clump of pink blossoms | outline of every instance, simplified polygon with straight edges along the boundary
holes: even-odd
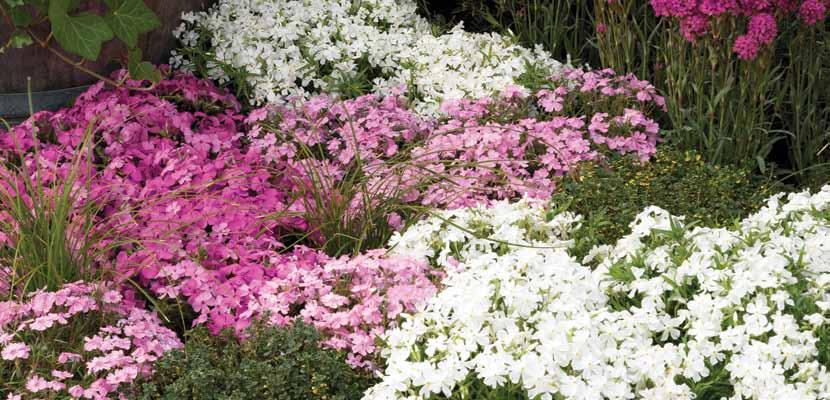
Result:
[[[174,75],[149,92],[96,86],[80,97],[73,107],[53,113],[42,113],[14,129],[0,147],[6,156],[18,157],[31,166],[40,163],[45,184],[65,178],[74,157],[84,157],[78,146],[91,125],[95,157],[80,176],[82,196],[104,205],[101,223],[127,240],[113,252],[113,260],[98,267],[116,269],[116,279],[134,277],[158,297],[183,299],[198,314],[195,323],[205,323],[214,333],[229,328],[241,334],[254,318],[271,315],[275,322],[288,323],[299,315],[332,338],[326,344],[351,352],[350,361],[357,366],[369,366],[369,356],[374,350],[374,338],[403,311],[411,312],[418,303],[435,292],[436,274],[420,264],[404,259],[381,259],[379,253],[351,259],[333,260],[319,252],[296,244],[288,249],[281,235],[312,230],[302,218],[304,210],[295,193],[304,176],[292,164],[273,159],[259,147],[248,145],[248,123],[256,118],[242,115],[235,100],[208,83],[186,75]],[[357,146],[342,145],[341,161],[349,151],[361,153],[384,151],[391,143],[379,137],[376,146],[366,140]],[[382,106],[370,109],[364,123],[377,127],[387,126],[388,119]],[[410,135],[390,125],[387,135]],[[353,286],[340,287],[347,277]],[[333,300],[336,292],[348,301]],[[35,141],[35,126],[40,134]],[[355,112],[344,107],[343,113]]]
[[[760,49],[771,44],[778,33],[778,20],[792,18],[796,16],[807,25],[813,25],[826,18],[829,1],[825,0],[650,0],[652,8],[658,16],[670,17],[679,20],[681,32],[687,40],[694,41],[707,34],[712,23],[719,19],[728,18],[737,18],[747,22],[747,31],[735,39],[733,50],[741,59],[751,60],[756,57]]]
[[[252,147],[260,149],[268,160],[302,174],[313,164],[315,171],[323,170],[335,181],[354,174],[358,168],[366,176],[375,196],[398,196],[402,201],[422,205],[453,208],[501,199],[513,199],[523,196],[546,198],[553,192],[555,178],[567,172],[580,162],[599,159],[609,152],[636,153],[645,161],[654,153],[660,127],[650,116],[651,112],[665,107],[663,99],[648,82],[638,80],[631,75],[619,76],[609,70],[595,71],[572,69],[553,77],[545,88],[531,94],[513,86],[496,97],[448,102],[442,106],[443,117],[425,121],[406,108],[406,99],[398,96],[379,97],[370,95],[339,102],[325,96],[316,97],[298,108],[281,108],[257,111],[252,122],[263,121],[263,127],[253,128]]]
[[[11,392],[9,398],[24,395],[28,398],[58,396],[88,399],[107,399],[125,384],[129,384],[139,376],[146,376],[152,372],[153,363],[168,351],[182,346],[175,333],[163,326],[157,316],[142,309],[136,301],[119,291],[103,285],[78,282],[66,285],[54,292],[37,291],[22,301],[0,301],[0,383],[0,389]],[[72,333],[77,327],[91,326],[98,332],[92,336],[73,337]]]

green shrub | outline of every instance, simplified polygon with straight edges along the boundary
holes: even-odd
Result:
[[[310,399],[343,400],[360,398],[363,391],[371,385],[373,379],[365,373],[353,370],[345,361],[345,357],[337,351],[320,348],[320,334],[311,326],[298,322],[287,328],[271,327],[258,322],[249,329],[249,338],[240,341],[229,332],[219,336],[213,336],[204,328],[200,327],[190,332],[184,350],[167,353],[156,365],[156,371],[152,380],[136,386],[138,391],[131,398],[144,400],[155,399],[198,399],[202,400],[221,399],[254,399],[306,400]]]
[[[584,216],[586,220],[583,226],[584,234],[575,236],[585,238],[582,243],[577,243],[575,254],[584,255],[594,244],[612,244],[629,231],[629,225],[637,214],[646,206],[653,205],[666,209],[674,215],[684,215],[688,221],[697,221],[707,226],[716,226],[728,224],[753,212],[762,206],[765,198],[781,189],[766,177],[755,175],[748,169],[724,166],[714,166],[707,163],[696,153],[680,151],[669,147],[662,147],[651,162],[644,164],[632,157],[622,157],[608,161],[605,165],[585,164],[561,180],[553,202]]]

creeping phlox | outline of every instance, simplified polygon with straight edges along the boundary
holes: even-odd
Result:
[[[405,97],[366,95],[340,102],[329,96],[317,96],[297,107],[269,107],[257,111],[249,117],[249,122],[264,124],[251,129],[252,147],[260,150],[269,162],[286,164],[299,175],[320,175],[305,180],[332,184],[347,176],[366,176],[373,200],[395,196],[403,201],[443,208],[468,206],[492,200],[526,197],[549,199],[555,186],[555,178],[569,171],[580,162],[601,159],[609,154],[633,154],[645,162],[654,154],[659,137],[659,127],[651,115],[666,105],[653,86],[630,75],[618,75],[609,70],[595,71],[566,69],[546,80],[542,89],[529,93],[518,86],[510,86],[493,97],[447,101],[441,107],[444,116],[440,118],[421,117],[408,108]]]
[[[486,254],[501,254],[523,248],[567,249],[571,245],[572,234],[580,225],[581,217],[569,212],[556,212],[544,206],[544,202],[539,200],[523,199],[517,202],[499,201],[488,206],[482,205],[470,208],[441,211],[429,218],[417,222],[402,232],[395,233],[389,241],[390,255],[406,255],[413,258],[429,261],[433,266],[445,270],[456,270],[468,260],[480,257]]]
[[[403,256],[385,257],[385,250],[376,250],[354,258],[344,257],[331,259],[310,250],[298,250],[289,255],[269,259],[273,267],[260,269],[260,277],[246,280],[234,277],[223,281],[221,276],[191,261],[187,261],[164,267],[159,273],[158,291],[163,298],[186,297],[200,315],[196,322],[208,321],[208,327],[235,327],[240,330],[248,326],[252,319],[267,317],[269,322],[276,325],[285,325],[299,317],[325,335],[324,346],[346,351],[348,363],[355,367],[372,369],[376,367],[377,350],[375,341],[388,327],[395,326],[400,314],[414,312],[423,301],[436,293],[434,282],[440,280],[443,274],[430,268],[426,263]]]
[[[109,399],[111,394],[140,377],[148,376],[152,371],[153,363],[169,350],[183,347],[175,332],[164,327],[157,316],[139,308],[135,299],[123,295],[121,291],[99,285],[79,282],[66,285],[54,292],[37,291],[24,300],[0,302],[0,368],[0,392],[7,392],[9,399],[32,398],[50,398],[55,396],[90,399]],[[101,325],[97,334],[80,338],[72,337],[73,327],[86,326],[97,323]],[[11,391],[7,385],[15,386],[15,382],[20,382],[17,391]]]
[[[270,315],[272,323],[286,324],[300,316],[328,336],[325,345],[348,351],[351,365],[370,368],[375,355],[374,339],[403,312],[413,312],[421,301],[434,293],[440,274],[423,263],[402,257],[386,258],[378,251],[358,257],[333,259],[320,252],[298,245],[286,250],[281,234],[313,230],[302,217],[304,203],[290,194],[304,177],[288,165],[244,141],[247,126],[235,100],[209,82],[180,73],[159,83],[153,91],[133,91],[128,88],[106,88],[100,83],[81,96],[73,107],[53,113],[41,112],[0,139],[1,156],[21,159],[46,187],[61,180],[70,173],[74,159],[83,158],[77,193],[81,200],[96,201],[101,207],[101,219],[95,222],[120,240],[97,267],[121,279],[134,277],[159,299],[182,300],[196,312],[195,324],[205,324],[215,334],[228,327],[241,335],[254,319]],[[0,268],[0,294],[14,290],[8,283],[17,281],[9,268]],[[90,131],[89,149],[81,145]],[[3,237],[2,246],[15,239]],[[0,175],[13,173],[0,167]]]
[[[508,38],[495,34],[476,34],[465,32],[460,24],[445,35],[435,36],[429,23],[417,14],[415,1],[379,0],[360,1],[346,0],[310,0],[298,1],[264,0],[222,0],[209,11],[183,15],[185,22],[175,33],[185,47],[172,57],[171,65],[188,69],[203,67],[209,78],[247,88],[251,103],[280,105],[321,93],[346,96],[368,91],[391,92],[404,85],[416,99],[414,108],[423,114],[435,114],[443,101],[465,97],[483,97],[503,89],[526,71],[528,65],[553,70],[561,66],[540,48],[532,51],[512,43]]]
[[[427,303],[424,310],[406,318],[400,327],[386,332],[383,354],[388,363],[380,384],[369,390],[364,399],[423,399],[476,394],[480,399],[501,387],[519,388],[530,398],[603,399],[690,399],[694,398],[765,399],[830,399],[830,290],[830,185],[813,195],[807,192],[773,196],[765,208],[729,229],[698,228],[654,206],[643,211],[631,225],[631,233],[612,246],[597,248],[582,264],[557,247],[579,224],[565,224],[563,234],[545,235],[535,242],[526,240],[531,230],[519,226],[545,226],[558,219],[573,222],[572,217],[522,205],[452,211],[417,224],[393,240],[399,250],[440,265],[450,265],[443,290]],[[462,231],[448,221],[471,224]],[[508,246],[500,242],[516,242],[519,246]]]

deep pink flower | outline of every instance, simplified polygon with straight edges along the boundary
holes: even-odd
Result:
[[[747,34],[751,36],[759,43],[765,45],[771,44],[778,32],[776,20],[773,15],[766,13],[754,15],[750,20]]]
[[[37,393],[41,391],[48,390],[51,386],[49,382],[43,378],[37,375],[32,375],[27,381],[25,386],[28,391],[32,393]]]
[[[738,54],[741,59],[746,60],[752,60],[756,57],[759,48],[759,44],[755,38],[751,36],[747,35],[743,35],[737,38],[733,46],[733,51]]]
[[[827,8],[824,0],[804,0],[799,9],[799,15],[804,22],[809,25],[814,25],[821,20],[825,18]]]

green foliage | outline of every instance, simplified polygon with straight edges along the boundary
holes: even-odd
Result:
[[[373,381],[369,376],[354,370],[346,363],[343,355],[336,351],[319,348],[320,335],[313,327],[297,322],[290,327],[282,328],[266,326],[262,323],[255,323],[250,329],[248,338],[241,342],[228,332],[218,337],[213,336],[204,328],[197,328],[189,333],[189,339],[184,350],[171,352],[156,363],[156,371],[153,379],[135,387],[137,392],[130,397],[139,400],[162,399],[239,400],[248,399],[255,400],[264,399],[299,400],[320,399],[335,400],[358,399]]]
[[[647,79],[656,84],[662,80],[660,68],[656,68],[657,48],[655,44],[665,30],[663,21],[657,18],[652,11],[649,2],[637,0],[620,0],[616,1],[600,0],[594,0],[593,14],[596,31],[595,47],[598,52],[601,66],[612,69],[621,73],[633,73],[642,79]]]
[[[389,222],[389,216],[398,215],[405,221],[414,220],[425,212],[422,208],[413,205],[405,199],[413,187],[411,182],[405,182],[404,178],[407,168],[425,172],[424,185],[429,177],[438,180],[442,178],[441,174],[429,172],[430,163],[407,159],[405,150],[385,161],[391,168],[369,173],[358,153],[347,168],[345,177],[339,179],[332,175],[326,166],[306,160],[323,158],[323,146],[309,146],[299,143],[299,152],[308,158],[299,162],[302,170],[308,179],[297,179],[299,190],[298,196],[306,211],[303,216],[315,230],[307,235],[323,237],[324,241],[320,246],[328,255],[335,256],[358,254],[368,249],[383,248],[396,229]]]
[[[513,35],[525,46],[532,47],[537,44],[541,45],[557,59],[564,60],[570,57],[584,63],[595,63],[596,59],[590,40],[593,35],[591,23],[590,1],[582,0],[561,0],[557,1],[543,0],[461,0],[456,2],[456,7],[453,13],[456,18],[463,19],[466,27],[475,31],[488,31],[495,30],[508,35]],[[429,8],[428,2],[421,1],[421,8]]]
[[[36,170],[30,170],[23,161],[16,165],[7,160],[0,177],[0,212],[9,218],[0,221],[0,232],[9,238],[9,243],[0,247],[0,265],[11,268],[10,276],[5,278],[14,290],[10,290],[10,295],[29,293],[38,289],[56,290],[65,284],[80,280],[95,281],[99,272],[93,268],[96,258],[108,246],[98,246],[109,233],[96,230],[96,224],[100,206],[92,199],[82,201],[79,197],[84,189],[89,189],[80,178],[90,166],[86,153],[90,148],[91,129],[90,127],[66,177],[52,183],[44,183],[39,164]]]
[[[128,66],[131,76],[135,79],[158,81],[161,77],[155,70],[146,68],[148,64],[131,59],[136,56],[140,57],[140,52],[136,53],[139,36],[159,27],[161,22],[152,10],[141,0],[109,0],[84,2],[84,7],[80,7],[80,2],[72,0],[0,0],[0,19],[10,27],[11,36],[0,48],[0,53],[9,48],[19,48],[34,44],[47,48],[58,54],[58,50],[53,48],[49,37],[53,37],[63,51],[79,56],[86,60],[94,61],[98,59],[103,45],[115,38],[124,43],[130,51],[131,62]],[[34,29],[48,21],[51,31],[48,37],[40,37]],[[80,64],[65,58],[61,53],[59,57],[86,71]],[[95,14],[89,9],[101,9],[106,8],[104,15]]]
[[[749,169],[709,165],[695,152],[684,152],[664,146],[650,163],[642,164],[637,160],[629,157],[623,157],[609,161],[607,165],[585,164],[559,182],[559,192],[554,195],[554,203],[582,215],[586,218],[574,251],[578,255],[584,255],[596,244],[612,244],[629,231],[629,225],[637,214],[650,204],[666,209],[674,215],[685,215],[687,222],[697,221],[707,226],[724,226],[755,211],[763,204],[764,199],[780,189],[767,178],[755,175]]]
[[[102,17],[89,13],[82,13],[73,16],[69,15],[69,11],[71,0],[50,0],[48,14],[54,35],[59,44],[67,51],[81,56],[89,60],[96,60],[103,44],[113,38],[112,30]]]
[[[681,35],[679,26],[668,30],[661,42],[660,62],[665,65],[665,79],[662,83],[672,127],[666,134],[673,142],[685,149],[693,149],[701,153],[709,162],[745,166],[756,166],[763,172],[766,168],[765,161],[773,148],[773,144],[782,138],[772,125],[773,88],[776,81],[781,79],[780,70],[775,63],[775,54],[768,50],[760,53],[756,59],[749,61],[739,60],[731,45],[738,35],[734,25],[725,22],[713,24],[711,34],[700,39],[698,43],[691,43]]]
[[[827,178],[830,174],[830,62],[830,37],[824,21],[806,30],[799,24],[791,23],[783,26],[781,45],[779,51],[786,54],[784,65],[785,70],[784,79],[777,81],[775,101],[777,122],[785,130],[789,153],[790,167],[798,181],[803,184],[816,187],[827,183]]]

